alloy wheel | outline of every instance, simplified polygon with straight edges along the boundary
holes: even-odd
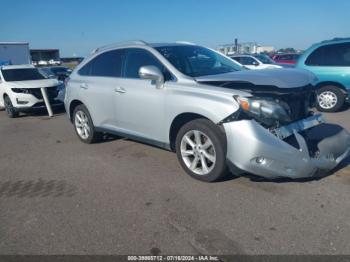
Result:
[[[200,175],[205,175],[211,172],[215,166],[216,160],[216,154],[214,145],[210,138],[204,133],[200,131],[196,130],[191,130],[182,137],[180,149],[182,158],[186,166],[194,173]]]
[[[89,138],[90,134],[90,131],[89,120],[87,116],[83,111],[80,110],[76,112],[75,117],[75,127],[78,134],[81,138],[85,140]]]
[[[324,91],[318,95],[318,102],[320,107],[324,109],[330,109],[334,107],[337,104],[338,100],[337,95],[334,93],[330,91]]]

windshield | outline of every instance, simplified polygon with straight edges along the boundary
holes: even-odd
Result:
[[[194,77],[219,74],[237,71],[244,70],[241,66],[234,62],[230,59],[211,50],[203,47],[197,46],[189,46],[168,46],[156,47],[156,50],[160,52],[172,65],[182,73],[188,76]]]
[[[38,80],[45,79],[45,76],[39,72],[36,68],[24,68],[20,69],[3,69],[2,72],[4,78],[6,82],[17,81]]]
[[[275,62],[270,58],[266,55],[256,55],[255,57],[260,60],[263,64],[275,64]]]
[[[39,70],[41,74],[45,75],[44,76],[48,77],[52,75],[53,75],[53,74],[50,69],[46,68],[40,68]]]

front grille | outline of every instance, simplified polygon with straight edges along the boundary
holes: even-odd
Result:
[[[55,99],[58,95],[58,87],[56,86],[52,87],[47,87],[47,94],[49,98],[50,101]],[[35,89],[30,89],[30,93],[38,99],[43,99],[42,93],[40,88],[33,88]]]

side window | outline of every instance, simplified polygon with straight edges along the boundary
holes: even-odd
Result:
[[[350,66],[350,43],[342,43],[340,44],[334,44],[322,46],[313,51],[306,60],[304,64],[311,66]]]
[[[170,80],[171,78],[171,74],[158,59],[152,54],[146,50],[142,49],[134,48],[129,48],[131,49],[126,49],[124,70],[123,76],[126,78],[140,78],[139,75],[139,69],[143,66],[155,66],[159,68],[163,73],[165,77],[165,80]]]
[[[243,65],[254,65],[258,63],[253,59],[254,58],[249,57],[242,57],[242,61],[241,59]]]
[[[313,51],[308,57],[305,62],[306,65],[313,66],[320,66],[325,64],[325,56],[326,46],[322,46],[324,47],[320,47]]]
[[[97,56],[89,62],[82,68],[78,71],[80,75],[89,76],[112,77],[120,77],[121,75],[122,64],[122,60],[124,52],[123,50],[113,50],[111,51],[105,52]]]

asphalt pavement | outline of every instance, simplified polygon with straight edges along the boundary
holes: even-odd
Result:
[[[87,145],[80,142],[65,114],[57,114],[53,119],[43,115],[33,115],[12,119],[7,118],[4,111],[0,112],[0,254],[292,254],[350,254],[350,160],[345,160],[338,169],[323,179],[307,181],[262,181],[249,177],[232,178],[218,183],[206,183],[194,180],[182,170],[174,153],[128,140],[111,137],[100,144]],[[340,123],[350,131],[350,110],[325,116],[331,122]]]

